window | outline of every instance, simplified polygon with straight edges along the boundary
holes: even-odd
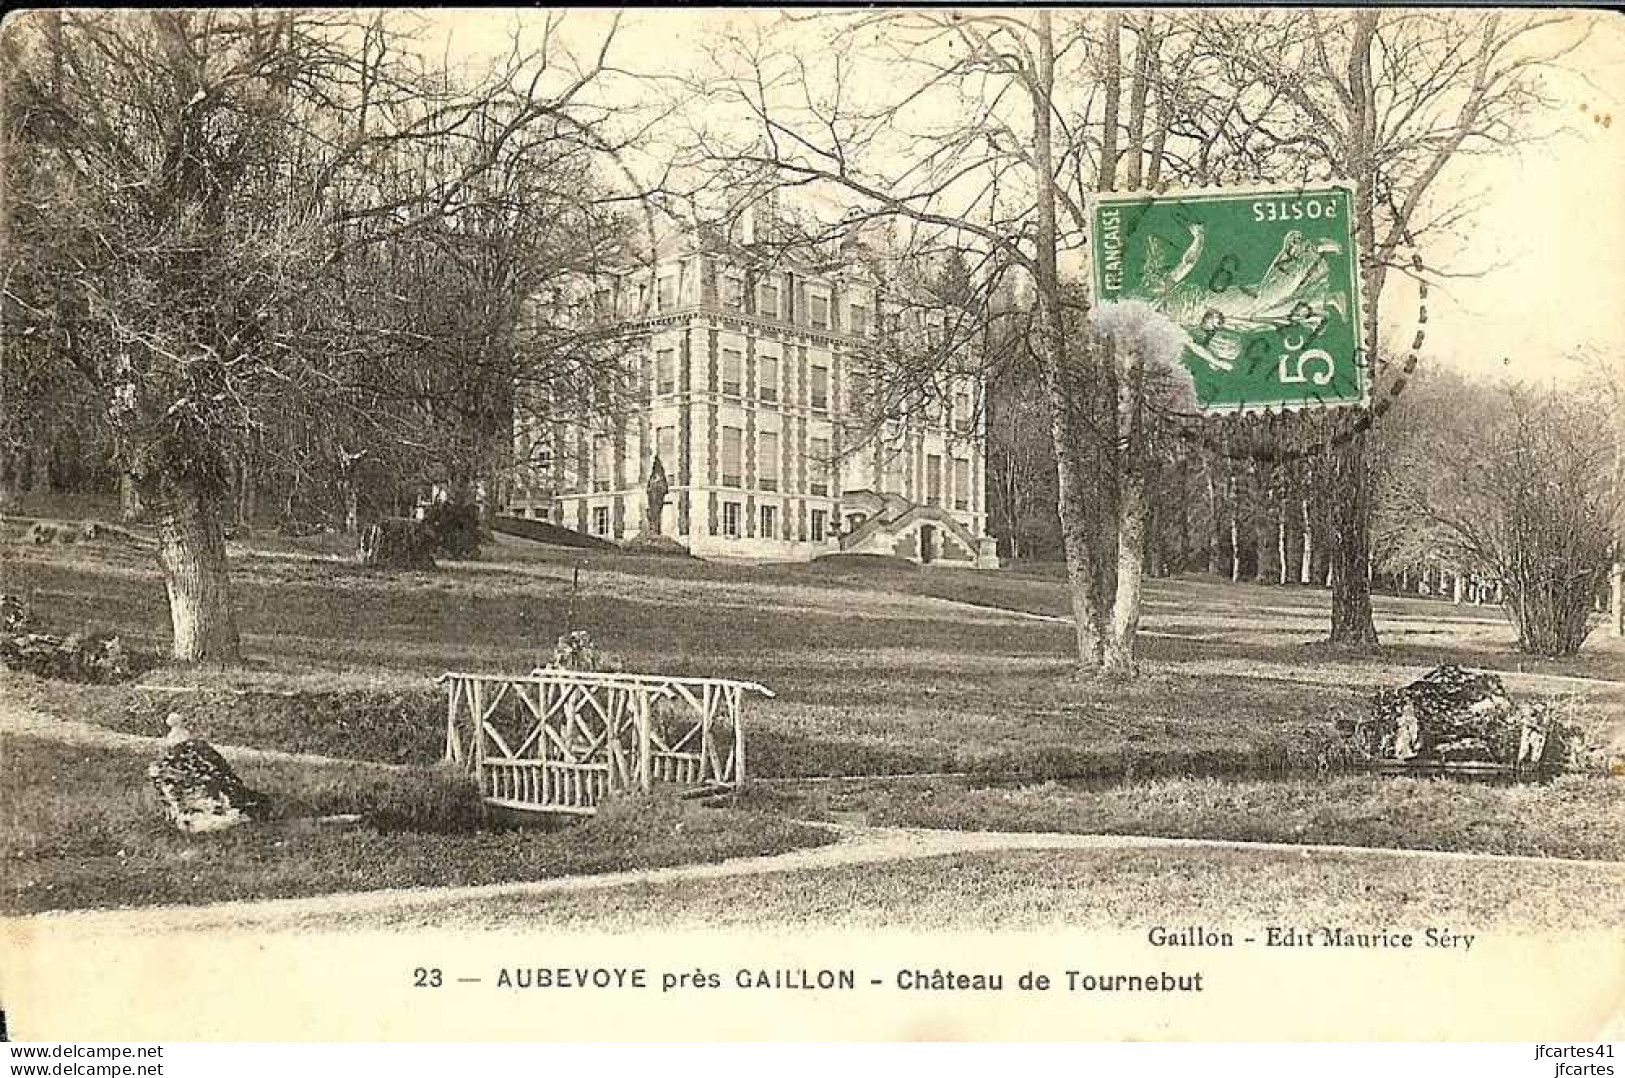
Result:
[[[904,493],[906,482],[905,475],[906,461],[904,451],[898,450],[888,457],[883,467],[883,493]]]
[[[758,302],[758,314],[767,318],[778,318],[780,313],[779,290],[775,282],[764,280],[759,287]]]
[[[811,370],[811,407],[815,410],[827,410],[828,406],[829,376],[829,370],[827,366],[814,365]]]
[[[776,356],[766,354],[758,355],[759,366],[757,388],[759,400],[767,402],[776,402],[778,398],[779,362]]]
[[[606,506],[597,506],[592,509],[592,534],[600,536],[608,536],[610,529],[610,509]]]
[[[728,308],[735,309],[741,309],[744,304],[744,283],[743,278],[736,275],[726,275],[723,280],[723,305]]]
[[[812,438],[809,442],[808,470],[810,479],[810,493],[820,496],[827,496],[829,489],[828,479],[830,468],[831,444],[829,438]]]
[[[809,298],[809,315],[810,323],[813,328],[824,329],[829,328],[829,299],[824,295],[812,294]]]
[[[963,511],[969,509],[971,484],[970,473],[970,461],[962,459],[955,459],[953,463],[954,477],[954,509]]]
[[[722,528],[724,536],[731,538],[739,538],[741,533],[741,526],[742,508],[740,503],[732,501],[722,503]]]
[[[773,539],[778,538],[777,531],[777,507],[772,505],[761,505],[760,510],[760,520],[759,535],[763,538]]]
[[[611,490],[611,481],[614,464],[614,444],[608,436],[600,435],[595,437],[593,447],[593,463],[592,490],[596,492]]]
[[[943,475],[941,455],[932,454],[927,456],[926,467],[926,505],[937,506],[942,504],[942,481]]]
[[[776,491],[778,487],[779,461],[779,432],[765,430],[758,433],[757,468],[758,488],[765,491]]]
[[[608,319],[613,317],[615,313],[614,294],[610,288],[606,287],[597,290],[595,296],[595,306],[598,317],[602,319]]]
[[[636,285],[636,314],[642,314],[647,313],[649,300],[647,283],[641,282]]]
[[[810,534],[812,542],[822,543],[826,541],[828,515],[826,510],[820,509],[813,509],[810,514],[811,522]]]
[[[868,307],[854,304],[849,307],[850,332],[854,335],[861,336],[867,335],[869,323]]]
[[[676,365],[675,351],[671,349],[661,349],[656,352],[656,371],[657,393],[664,395],[669,395],[675,392]]]
[[[669,481],[675,470],[677,451],[677,430],[675,426],[663,426],[656,429],[656,453],[668,475]]]
[[[742,451],[742,428],[725,426],[721,430],[721,485],[733,487],[743,487]]]
[[[961,392],[954,395],[954,424],[957,430],[964,432],[970,431],[972,427],[971,399],[969,393]]]
[[[722,352],[721,389],[724,395],[740,396],[743,373],[742,353],[738,349],[724,348]]]
[[[656,310],[662,310],[671,309],[677,305],[677,283],[675,277],[667,276],[658,279],[656,297]]]

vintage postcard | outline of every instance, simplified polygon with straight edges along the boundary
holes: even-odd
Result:
[[[4,244],[0,345],[0,1033],[14,1040],[1619,1040],[1625,1033],[1625,25],[1618,12],[1545,8],[61,9],[14,12],[0,24]]]

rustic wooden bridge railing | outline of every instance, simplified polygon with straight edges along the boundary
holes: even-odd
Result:
[[[657,782],[696,790],[734,791],[744,784],[746,772],[743,701],[747,693],[775,694],[759,684],[728,679],[601,673],[541,668],[520,676],[447,673],[436,680],[447,687],[446,760],[476,776],[485,801],[490,805],[529,811],[589,815],[612,793],[650,791]]]

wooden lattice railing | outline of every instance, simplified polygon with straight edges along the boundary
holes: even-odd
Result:
[[[747,775],[742,703],[747,693],[775,694],[759,684],[728,679],[670,677],[539,668],[521,676],[446,673],[436,680],[447,687],[446,760],[476,776],[487,804],[515,809],[591,815],[605,798],[619,792],[651,790],[657,782],[694,789],[737,790]]]

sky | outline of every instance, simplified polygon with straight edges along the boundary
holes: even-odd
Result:
[[[1540,121],[1548,136],[1510,149],[1498,157],[1457,160],[1438,180],[1439,190],[1470,195],[1477,204],[1460,242],[1434,242],[1420,252],[1427,264],[1470,275],[1436,280],[1431,287],[1423,359],[1442,361],[1476,377],[1512,376],[1533,381],[1585,382],[1592,368],[1570,357],[1585,353],[1619,365],[1625,358],[1625,14],[1591,11],[1582,17],[1596,20],[1590,37],[1561,70],[1547,75],[1546,87],[1558,106]],[[621,66],[649,73],[682,71],[719,26],[774,15],[770,10],[670,9],[626,10],[611,59]],[[446,9],[425,13],[428,40],[443,41],[451,53],[473,56],[503,48],[513,25],[539,26],[545,16],[534,10]],[[1411,340],[1419,309],[1414,286],[1401,279],[1391,281],[1383,299],[1385,337]],[[568,12],[568,37],[593,49],[613,13],[602,8]]]

